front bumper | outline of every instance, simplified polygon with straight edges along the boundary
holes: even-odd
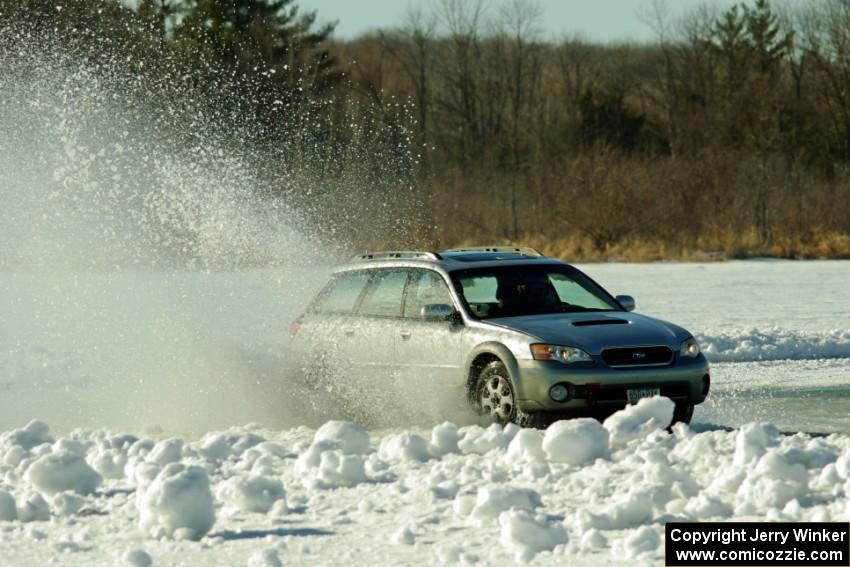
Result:
[[[556,361],[519,360],[517,366],[517,376],[513,376],[519,408],[526,412],[545,411],[578,411],[596,407],[601,408],[626,405],[626,390],[635,388],[659,387],[662,395],[677,401],[699,404],[705,400],[709,385],[709,364],[701,353],[696,359],[684,361],[676,358],[671,365],[659,367],[611,368],[596,362],[583,367],[565,365]],[[576,396],[565,402],[555,402],[550,398],[549,389],[556,384],[570,384]]]

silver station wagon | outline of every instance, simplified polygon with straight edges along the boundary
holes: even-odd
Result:
[[[633,312],[634,298],[624,295],[613,296],[580,270],[526,247],[488,247],[429,252],[388,252],[364,254],[336,270],[302,316],[292,324],[287,368],[291,376],[347,396],[373,397],[378,393],[393,392],[373,403],[391,405],[394,396],[403,395],[413,399],[436,387],[469,402],[481,416],[527,426],[543,426],[555,419],[581,415],[602,418],[642,398],[661,394],[675,401],[674,421],[690,422],[695,405],[705,400],[710,386],[709,366],[692,334],[677,325]]]

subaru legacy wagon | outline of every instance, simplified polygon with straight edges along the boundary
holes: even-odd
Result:
[[[380,390],[382,379],[408,385],[412,396],[431,388],[455,389],[480,414],[498,422],[538,427],[559,418],[581,415],[602,417],[646,397],[661,395],[675,401],[674,421],[690,422],[695,405],[704,401],[710,389],[709,366],[692,334],[678,325],[633,312],[636,301],[628,295],[613,296],[579,269],[526,247],[487,247],[428,252],[387,252],[363,254],[335,270],[327,283],[292,326],[287,368],[291,376],[305,381],[323,380],[329,390],[347,383],[351,374],[366,373]]]

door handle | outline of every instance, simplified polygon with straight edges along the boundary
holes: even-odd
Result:
[[[344,328],[343,331],[347,336],[353,336],[354,332],[354,329],[352,328]]]
[[[408,331],[401,331],[400,335],[403,340],[409,340],[411,336],[411,333]]]

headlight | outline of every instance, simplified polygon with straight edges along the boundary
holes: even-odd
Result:
[[[700,347],[696,340],[692,337],[681,343],[680,350],[680,356],[688,358],[694,358],[698,356],[700,352]]]
[[[531,349],[532,355],[535,360],[556,360],[563,363],[568,364],[580,362],[592,362],[592,358],[584,351],[580,349],[566,346],[539,344],[532,344]]]

